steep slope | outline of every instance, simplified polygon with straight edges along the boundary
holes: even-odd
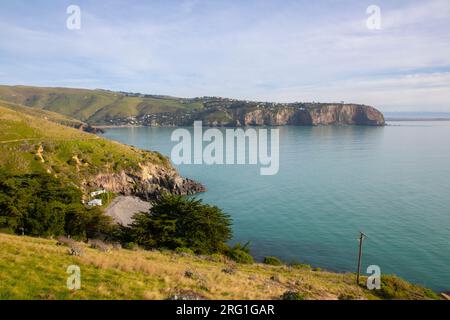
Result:
[[[438,299],[432,291],[409,283],[393,276],[383,276],[381,289],[370,291],[361,286],[355,285],[355,274],[340,274],[312,269],[308,265],[288,266],[270,266],[259,264],[246,265],[233,263],[220,256],[195,256],[167,251],[136,251],[117,249],[110,253],[89,248],[86,244],[76,244],[84,250],[83,256],[72,256],[68,254],[68,248],[56,245],[57,241],[44,239],[0,234],[0,300],[5,299],[166,299],[176,296],[194,299],[278,299],[286,292],[297,292],[300,299]],[[68,275],[65,270],[72,265],[80,266],[81,288],[75,291],[69,290],[66,286]],[[191,276],[186,276],[188,270]]]
[[[86,125],[86,123],[68,116],[58,113],[45,110],[32,108],[28,107],[18,104],[4,101],[0,100],[0,106],[25,114],[44,120],[51,121],[63,125],[76,128],[81,128]]]
[[[202,191],[203,187],[199,184],[191,180],[182,178],[172,166],[167,158],[156,152],[148,152],[107,140],[80,130],[63,126],[35,114],[26,107],[18,108],[14,110],[0,102],[0,168],[11,174],[21,174],[41,172],[47,172],[70,183],[74,183],[86,192],[99,188],[105,188],[110,191],[130,195],[137,195],[143,198],[152,198],[164,190],[180,194],[189,194]]]

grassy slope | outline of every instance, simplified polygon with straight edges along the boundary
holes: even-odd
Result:
[[[87,177],[100,172],[115,172],[121,168],[138,168],[138,164],[145,162],[169,166],[169,160],[158,153],[143,151],[101,138],[95,135],[83,132],[79,130],[60,125],[44,118],[55,115],[53,113],[37,111],[26,107],[10,105],[0,102],[0,167],[12,174],[20,174],[38,172],[48,172],[62,178],[66,178],[76,183]]]
[[[122,94],[118,93],[100,90],[75,89],[65,88],[46,88],[22,86],[0,86],[0,99],[11,102],[39,109],[43,109],[67,115],[82,121],[91,122],[118,117],[140,116],[140,115],[165,112],[170,112],[182,109],[193,109],[202,108],[202,103],[190,103],[184,104],[179,102],[179,99],[167,97],[161,98],[154,98],[128,97]]]
[[[224,273],[221,269],[230,267],[230,261],[213,261],[204,257],[186,256],[179,255],[172,252],[115,250],[109,253],[101,252],[82,244],[85,252],[82,257],[69,256],[67,247],[57,246],[55,240],[24,237],[0,234],[0,299],[165,299],[172,294],[184,290],[196,292],[208,299],[275,299],[288,290],[298,291],[307,299],[337,299],[340,295],[361,299],[378,299],[372,292],[354,285],[354,275],[314,271],[308,268],[295,268],[266,266],[261,264],[247,265],[237,265],[235,274]],[[66,270],[69,265],[78,265],[81,269],[81,290],[73,292],[66,289]],[[402,282],[408,292],[407,298],[428,298],[424,289]],[[193,279],[184,276],[186,270],[192,270],[197,276]],[[279,278],[273,280],[273,275]]]
[[[31,116],[44,120],[51,121],[60,124],[72,127],[78,127],[86,124],[81,121],[71,117],[58,113],[45,110],[31,108],[18,104],[0,100],[0,106],[6,108]]]

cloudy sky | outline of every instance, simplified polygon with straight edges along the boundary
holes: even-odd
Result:
[[[346,101],[373,105],[384,111],[439,111],[450,112],[450,0],[369,0],[326,0],[322,1],[284,0],[263,1],[203,0],[170,1],[166,0],[60,1],[15,1],[0,2],[0,84],[16,84],[97,88],[190,97],[208,95],[282,102],[305,101]],[[81,8],[81,30],[70,30],[66,28],[67,7],[73,4]],[[369,5],[377,5],[381,10],[381,29],[368,29],[367,24]]]

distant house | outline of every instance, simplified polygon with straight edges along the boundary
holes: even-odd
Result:
[[[93,207],[98,206],[102,206],[102,200],[100,199],[95,199],[88,202],[89,207],[90,206]]]
[[[91,198],[92,197],[95,197],[99,195],[107,193],[106,192],[106,190],[102,189],[104,190],[98,190],[90,193]]]

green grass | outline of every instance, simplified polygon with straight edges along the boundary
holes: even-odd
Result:
[[[285,292],[294,292],[303,299],[432,299],[438,297],[428,289],[410,284],[396,277],[390,276],[384,278],[382,283],[389,288],[389,296],[384,296],[386,292],[379,293],[355,286],[355,274],[340,274],[323,271],[315,271],[305,268],[276,267],[260,264],[236,264],[223,257],[197,256],[169,251],[115,250],[109,253],[101,252],[81,243],[77,244],[84,249],[84,255],[77,257],[69,255],[67,247],[56,245],[56,240],[0,234],[0,300],[5,299],[165,299],[175,292],[190,291],[201,295],[208,299],[279,299]],[[66,286],[67,277],[66,270],[69,265],[78,265],[81,270],[81,290],[70,291]],[[232,274],[223,272],[223,268],[232,268],[236,271]],[[187,269],[196,276],[192,277],[184,276]]]
[[[103,124],[109,119],[167,112],[173,112],[179,110],[187,110],[200,109],[204,106],[200,102],[182,103],[179,98],[164,97],[160,98],[152,97],[130,97],[119,93],[100,90],[74,89],[66,88],[48,88],[21,86],[0,86],[0,99],[13,103],[23,105],[37,109],[42,109],[72,117],[85,122]]]
[[[54,114],[48,114],[22,106],[13,106],[0,102],[0,166],[11,174],[21,174],[41,172],[47,172],[56,176],[79,184],[83,181],[99,173],[115,173],[125,170],[139,170],[139,164],[152,164],[167,167],[171,166],[167,158],[156,152],[149,152],[140,150],[87,133],[52,122],[48,117]]]

